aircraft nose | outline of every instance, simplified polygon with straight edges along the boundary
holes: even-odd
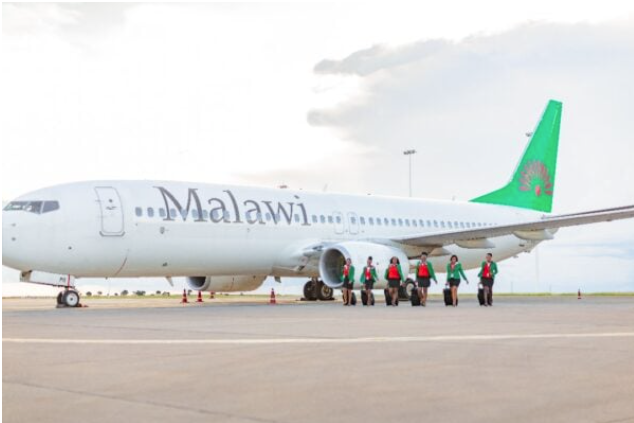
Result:
[[[33,244],[34,239],[28,236],[29,231],[25,231],[27,225],[19,219],[19,213],[9,212],[3,210],[2,215],[2,265],[10,267],[19,270],[30,270],[28,260],[29,262],[28,252],[36,253],[32,248],[28,248],[28,244]]]
[[[17,241],[17,223],[13,217],[3,209],[2,214],[2,262],[4,266],[14,267],[15,263],[15,249]]]

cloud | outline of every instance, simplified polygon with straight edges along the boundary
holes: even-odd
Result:
[[[8,35],[20,35],[47,32],[56,32],[80,35],[100,34],[124,25],[126,12],[137,5],[130,3],[41,3],[35,4],[3,3],[3,34]]]
[[[556,98],[564,102],[556,207],[573,209],[588,205],[628,203],[634,199],[634,184],[623,185],[623,181],[634,181],[634,170],[628,165],[634,150],[630,111],[634,106],[634,19],[596,24],[532,23],[492,35],[475,35],[456,42],[433,39],[395,47],[377,46],[354,52],[340,60],[322,60],[313,68],[317,75],[361,78],[361,87],[357,95],[335,105],[310,110],[307,118],[311,126],[333,128],[343,137],[375,151],[372,161],[381,163],[382,172],[367,173],[364,183],[382,192],[403,191],[407,163],[400,153],[403,149],[416,148],[420,154],[414,157],[414,190],[417,195],[440,198],[471,198],[505,183],[523,150],[526,141],[522,135],[533,128],[548,98]],[[447,190],[446,178],[455,180],[454,188]],[[619,191],[609,188],[620,185]],[[386,173],[399,177],[385,177]]]

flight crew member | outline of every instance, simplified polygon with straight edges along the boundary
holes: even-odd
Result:
[[[373,259],[370,255],[367,260],[367,265],[363,269],[360,280],[364,287],[366,294],[367,301],[367,305],[373,305],[370,300],[374,283],[378,280],[378,276],[375,268],[372,263]]]
[[[397,257],[392,257],[389,265],[385,272],[385,278],[388,282],[388,287],[389,293],[391,297],[391,302],[392,306],[397,306],[397,301],[399,288],[401,284],[404,279],[399,261]]]
[[[353,266],[350,258],[346,258],[346,264],[344,265],[341,277],[341,281],[343,282],[342,289],[343,298],[344,306],[352,305],[351,302],[354,279],[355,268]]]
[[[487,253],[486,260],[482,262],[480,271],[478,275],[481,279],[484,291],[484,306],[492,306],[492,289],[495,277],[498,272],[497,264],[492,261],[492,253]]]
[[[449,284],[451,292],[452,303],[455,308],[458,300],[457,292],[462,277],[468,285],[468,280],[463,271],[462,266],[458,259],[457,255],[452,255],[450,259],[450,263],[447,264],[447,281]]]
[[[432,278],[437,285],[437,280],[435,274],[432,263],[427,261],[428,254],[422,251],[420,260],[417,264],[416,269],[416,274],[418,289],[417,291],[419,296],[420,300],[422,306],[426,306],[428,287],[429,289]]]

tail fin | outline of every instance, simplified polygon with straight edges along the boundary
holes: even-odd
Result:
[[[551,212],[554,193],[558,146],[562,108],[562,103],[551,99],[548,104],[514,173],[510,182],[502,188],[471,200],[473,202],[505,205],[547,212]]]

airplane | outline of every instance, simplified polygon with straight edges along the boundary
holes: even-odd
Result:
[[[191,290],[223,292],[255,290],[268,277],[307,277],[303,292],[308,300],[332,298],[333,290],[341,287],[340,276],[345,259],[349,258],[360,269],[371,255],[380,277],[374,288],[381,289],[387,285],[382,276],[391,257],[397,257],[409,274],[422,251],[428,252],[430,261],[438,269],[443,269],[451,254],[458,254],[465,269],[478,267],[486,252],[492,252],[496,260],[500,261],[534,249],[540,242],[552,239],[559,228],[634,217],[634,205],[568,214],[552,214],[562,103],[550,99],[509,182],[501,188],[468,201],[444,201],[371,195],[353,195],[214,184],[160,181],[91,181],[63,184],[31,192],[12,201],[3,209],[2,264],[21,271],[20,281],[64,287],[57,300],[61,305],[78,306],[81,301],[74,280],[87,277],[167,277],[184,277]],[[34,271],[68,276],[55,283],[34,280]],[[400,294],[408,298],[415,285],[409,277]]]

